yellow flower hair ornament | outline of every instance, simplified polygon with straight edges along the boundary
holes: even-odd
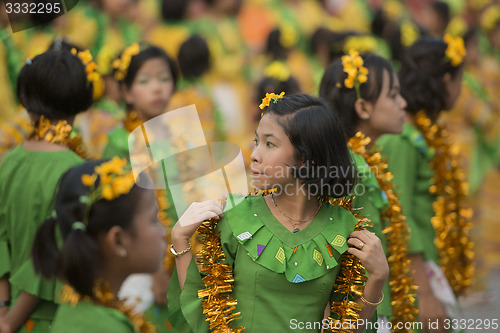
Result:
[[[360,88],[361,84],[367,81],[369,72],[367,68],[363,66],[364,62],[362,58],[357,51],[351,49],[347,55],[342,56],[342,60],[343,70],[347,74],[347,78],[344,79],[344,86],[350,89],[355,88],[357,99],[361,98],[360,92]]]
[[[278,100],[283,98],[285,94],[285,92],[282,92],[278,95],[274,93],[266,93],[266,96],[262,99],[262,103],[259,106],[260,109],[264,109],[264,108],[269,106],[271,100],[273,100],[273,103],[276,104]]]
[[[485,10],[481,16],[480,22],[481,26],[484,30],[488,32],[492,31],[500,20],[500,5],[491,5]]]
[[[126,168],[127,160],[114,157],[113,159],[95,167],[93,174],[85,174],[80,177],[83,185],[90,188],[90,193],[80,197],[80,202],[87,205],[86,213],[83,222],[87,226],[91,205],[101,199],[109,201],[113,200],[122,195],[129,193],[135,183],[135,179],[132,172]],[[100,178],[99,184],[96,184],[98,177]]]
[[[444,40],[447,44],[447,48],[445,52],[446,60],[451,62],[451,65],[455,67],[459,66],[463,61],[466,54],[466,50],[465,48],[463,39],[460,37],[455,37],[455,38],[448,34],[444,35]]]
[[[285,82],[290,78],[291,74],[289,69],[285,63],[278,61],[274,61],[265,68],[265,74],[266,76],[281,82]]]
[[[128,47],[124,50],[119,58],[114,60],[111,66],[116,70],[115,74],[115,78],[119,81],[124,80],[127,74],[130,63],[133,56],[137,55],[141,51],[140,46],[137,42]]]
[[[90,82],[95,82],[99,81],[100,77],[100,76],[97,71],[97,66],[95,62],[94,63],[93,58],[89,50],[78,52],[75,48],[71,48],[71,52],[73,55],[77,55],[82,62],[86,69],[87,79]]]

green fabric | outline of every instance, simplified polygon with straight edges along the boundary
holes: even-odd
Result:
[[[161,305],[153,304],[149,309],[145,311],[144,315],[146,319],[155,325],[156,329],[156,333],[169,332],[174,332],[173,328],[167,328],[168,316],[168,309],[166,305],[165,306]]]
[[[53,324],[52,333],[65,333],[69,332],[76,333],[125,333],[129,332],[132,333],[137,332],[127,317],[122,313],[115,309],[93,304],[89,301],[83,301],[73,306],[70,304],[61,304],[54,319]]]
[[[388,257],[386,239],[383,231],[388,225],[387,221],[383,221],[381,217],[383,213],[388,207],[388,202],[385,193],[380,188],[375,174],[371,171],[369,166],[362,156],[354,153],[351,153],[357,172],[358,179],[356,189],[359,190],[359,195],[355,195],[353,202],[353,208],[361,208],[360,212],[362,216],[370,219],[373,226],[371,230],[381,241],[386,257]],[[392,317],[391,295],[389,283],[391,279],[387,279],[383,289],[384,296],[384,300],[377,308],[378,315]]]
[[[241,318],[234,321],[233,327],[244,326],[247,332],[275,332],[291,332],[291,320],[295,319],[299,322],[321,322],[328,301],[339,300],[344,296],[333,292],[335,280],[340,268],[338,264],[340,257],[347,249],[346,239],[354,229],[357,219],[349,212],[341,207],[324,204],[311,224],[298,233],[289,232],[270,212],[262,196],[251,196],[245,198],[234,208],[226,212],[217,227],[226,257],[225,263],[233,267],[234,281],[233,296],[238,302],[235,312],[241,312]],[[202,313],[201,302],[197,294],[199,290],[204,288],[196,265],[193,260],[188,269],[186,281],[182,293],[179,287],[176,270],[169,285],[168,297],[169,318],[173,326],[180,332],[208,332],[208,325]],[[332,258],[329,254],[326,246],[332,246]],[[294,332],[312,331],[296,329]],[[297,247],[296,254],[292,251]],[[251,238],[244,237],[250,234]]]
[[[394,175],[395,188],[401,203],[410,231],[409,249],[411,254],[420,253],[427,260],[437,261],[438,256],[434,241],[435,235],[431,220],[434,215],[433,206],[435,196],[429,193],[433,170],[428,166],[434,155],[433,149],[428,147],[426,141],[416,127],[405,122],[402,134],[398,135],[384,135],[377,140],[377,145],[381,146],[383,155],[388,158],[390,168]]]
[[[32,243],[38,228],[50,214],[53,209],[55,193],[61,176],[70,168],[84,161],[72,151],[58,151],[54,152],[40,151],[30,151],[18,146],[6,155],[0,167],[0,200],[2,204],[0,208],[0,244],[8,243],[9,251],[0,251],[0,263],[10,263],[9,269],[1,268],[2,272],[10,274],[12,305],[15,304],[22,290],[26,291],[43,299],[30,316],[37,325],[37,319],[52,320],[57,306],[54,302],[56,298],[57,283],[55,279],[51,280],[46,280],[34,274],[30,258]]]
[[[129,159],[128,139],[129,133],[124,127],[119,127],[109,132],[108,137],[108,142],[103,152],[103,158],[112,158],[116,156],[121,158],[125,158]]]

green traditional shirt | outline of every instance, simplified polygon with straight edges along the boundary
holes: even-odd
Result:
[[[432,260],[437,262],[438,258],[437,248],[434,244],[435,234],[431,219],[434,215],[433,204],[435,197],[429,191],[434,173],[429,164],[434,156],[434,151],[427,144],[424,138],[417,128],[405,122],[402,134],[398,135],[384,135],[376,141],[382,148],[382,154],[388,158],[390,168],[393,173],[395,188],[401,203],[410,231],[409,249],[412,254],[422,254],[426,260]]]
[[[69,332],[76,333],[87,333],[91,332],[100,333],[133,333],[137,332],[127,316],[121,312],[115,309],[106,307],[100,305],[96,305],[89,301],[81,301],[74,306],[67,303],[60,305],[55,316],[53,323],[52,333],[65,333]]]
[[[52,212],[57,188],[61,176],[70,168],[84,161],[72,151],[31,151],[24,148],[20,145],[6,155],[0,167],[0,232],[0,277],[8,274],[11,286],[12,306],[16,303],[21,291],[25,291],[42,299],[30,317],[36,323],[32,332],[45,332],[49,329],[40,330],[41,325],[37,325],[37,320],[46,321],[52,321],[57,306],[55,302],[60,285],[55,279],[47,280],[35,274],[30,256],[34,238],[39,227]]]
[[[233,268],[234,276],[233,297],[238,300],[235,312],[241,312],[241,316],[232,323],[233,327],[245,326],[245,332],[318,332],[322,329],[300,329],[300,323],[318,323],[322,322],[326,305],[333,300],[340,301],[345,295],[334,293],[334,283],[339,272],[341,255],[348,249],[347,239],[357,223],[356,217],[342,207],[323,204],[314,220],[304,229],[296,233],[289,232],[272,214],[261,195],[244,197],[236,207],[226,212],[217,227],[226,258],[225,263]],[[202,300],[198,298],[198,290],[204,289],[200,274],[193,260],[190,265],[183,290],[180,290],[175,270],[169,287],[168,296],[169,318],[174,328],[181,332],[208,332],[208,325],[202,312]]]

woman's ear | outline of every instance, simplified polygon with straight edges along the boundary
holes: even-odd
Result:
[[[110,254],[111,255],[121,258],[126,258],[130,249],[131,241],[131,236],[120,227],[118,226],[114,226],[110,229],[109,229],[104,238],[105,246]]]
[[[359,118],[363,120],[369,120],[373,112],[373,104],[361,98],[358,99],[357,99],[354,105],[355,110]]]

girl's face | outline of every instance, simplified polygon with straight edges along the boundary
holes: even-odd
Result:
[[[133,2],[132,0],[101,0],[101,3],[103,11],[113,18],[118,18],[118,17],[126,15],[130,7],[132,6]]]
[[[160,268],[166,252],[166,242],[165,240],[166,232],[165,228],[158,219],[158,210],[156,206],[156,199],[153,191],[147,190],[141,198],[140,198],[131,228],[130,242],[127,242],[129,248],[127,250],[129,263],[130,273],[152,273],[158,271]]]
[[[126,102],[131,105],[143,121],[149,120],[164,113],[174,89],[174,83],[171,71],[165,60],[161,58],[153,58],[146,61],[137,72],[131,87],[125,88],[124,95]]]
[[[445,84],[446,89],[445,110],[450,110],[454,107],[457,100],[460,95],[462,84],[463,67],[456,73],[453,78],[448,72],[445,76],[443,80]]]
[[[279,116],[271,114],[266,114],[260,121],[259,125],[255,133],[255,144],[254,149],[250,157],[251,161],[251,168],[253,180],[252,184],[254,188],[261,189],[270,189],[275,187],[284,188],[288,184],[292,183],[296,180],[291,173],[291,166],[295,165],[294,148],[288,137],[280,124],[276,121]]]
[[[391,88],[390,83],[390,75],[388,71],[384,69],[383,73],[382,88],[380,95],[375,103],[369,103],[369,107],[371,111],[367,120],[370,128],[371,132],[377,135],[390,134],[400,134],[403,129],[403,125],[405,118],[405,110],[407,103],[400,93],[400,88],[399,81],[396,75],[393,73],[393,84]]]

